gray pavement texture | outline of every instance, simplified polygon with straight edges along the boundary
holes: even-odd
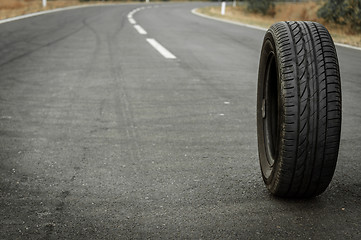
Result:
[[[361,239],[361,166],[360,162],[361,138],[361,51],[338,47],[343,89],[343,124],[339,161],[333,181],[327,191],[317,198],[306,200],[279,199],[270,195],[262,182],[258,161],[256,137],[256,87],[259,56],[264,32],[202,18],[191,14],[191,9],[208,3],[156,4],[133,15],[134,19],[147,31],[148,35],[140,35],[127,20],[127,13],[141,5],[102,6],[76,9],[0,24],[0,239],[244,239]],[[145,39],[153,37],[176,56],[175,60],[164,59]]]

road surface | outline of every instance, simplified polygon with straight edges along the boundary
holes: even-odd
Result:
[[[192,8],[207,5],[203,3],[101,6],[75,9],[0,24],[0,239],[227,239],[361,239],[361,160],[361,103],[361,51],[341,47],[337,48],[341,67],[343,94],[343,123],[341,145],[338,164],[333,181],[325,194],[310,200],[288,200],[276,198],[269,194],[262,181],[258,161],[256,135],[256,85],[259,58],[264,32],[202,18],[191,13]],[[158,51],[150,42],[156,42],[165,49]]]

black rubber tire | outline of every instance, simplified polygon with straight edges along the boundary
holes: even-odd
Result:
[[[339,150],[341,127],[341,86],[338,60],[333,40],[325,27],[318,23],[312,22],[280,22],[271,26],[264,38],[260,60],[257,99],[257,127],[259,156],[262,174],[265,183],[270,192],[278,196],[287,197],[312,197],[321,194],[328,186],[334,174]]]

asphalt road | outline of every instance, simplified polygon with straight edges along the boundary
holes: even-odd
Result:
[[[288,200],[276,198],[269,194],[262,181],[258,161],[256,135],[256,85],[259,58],[264,32],[202,18],[191,13],[191,9],[205,4],[199,3],[154,4],[131,15],[132,19],[148,34],[140,34],[128,20],[128,13],[142,5],[99,6],[71,10],[0,24],[0,239],[179,239],[361,239],[361,166],[360,162],[361,142],[361,51],[338,47],[343,91],[343,124],[341,145],[338,164],[333,181],[325,194],[310,200]],[[147,38],[154,39],[173,54],[177,59],[167,59],[148,43]]]

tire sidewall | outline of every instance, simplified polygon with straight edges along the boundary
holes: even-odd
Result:
[[[281,74],[280,63],[281,63],[277,45],[275,39],[275,34],[270,28],[267,32],[264,38],[261,54],[259,66],[258,82],[257,93],[257,128],[258,144],[258,148],[260,163],[261,170],[263,179],[268,189],[272,192],[276,192],[276,189],[271,189],[279,184],[274,183],[277,181],[277,171],[278,173],[282,154],[282,142],[283,136],[282,132],[283,127],[279,125],[280,133],[279,132],[278,156],[274,160],[273,167],[268,164],[268,155],[266,150],[265,137],[265,125],[262,110],[263,101],[265,93],[265,86],[267,86],[267,81],[268,77],[267,74],[268,62],[270,54],[274,54],[276,64],[277,68],[277,84],[279,96],[278,97],[278,112],[279,124],[284,122],[282,111],[283,113],[282,104],[282,98],[280,97],[282,84],[281,81]]]

